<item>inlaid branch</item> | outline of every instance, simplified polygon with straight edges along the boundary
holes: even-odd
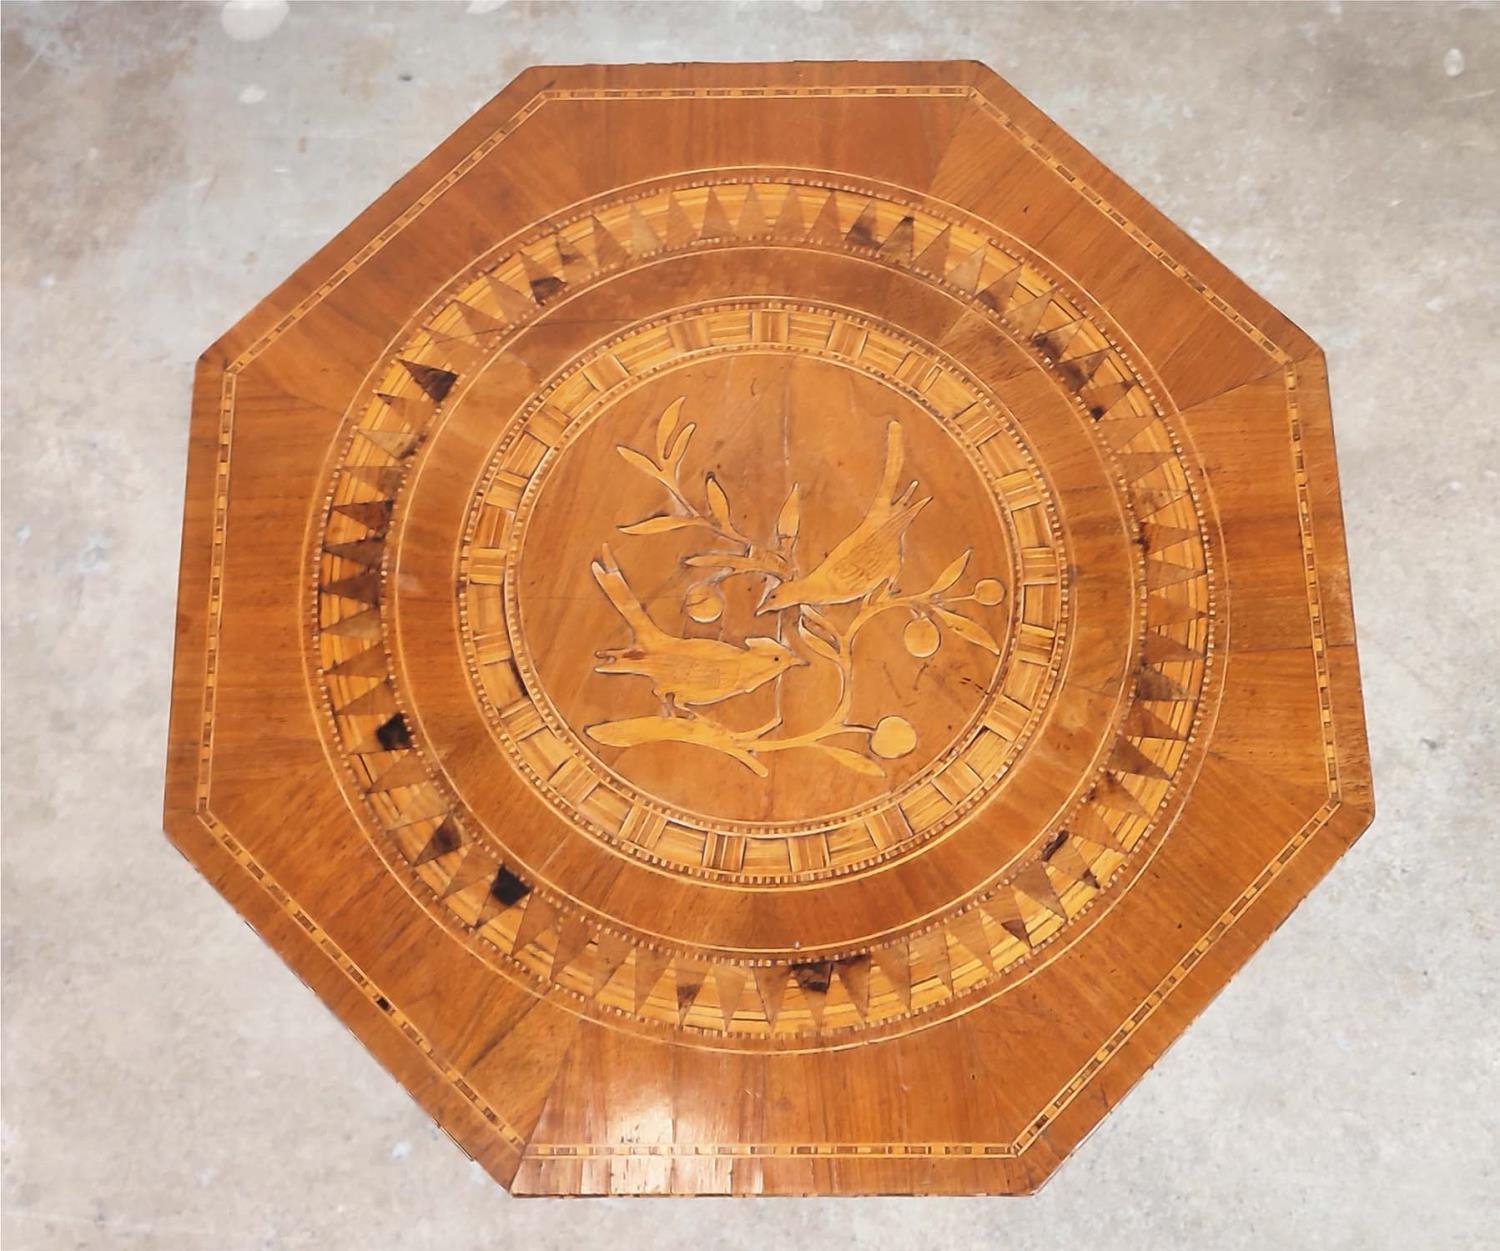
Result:
[[[691,553],[682,564],[704,574],[687,588],[683,606],[689,618],[703,625],[721,619],[726,605],[722,584],[737,575],[759,577],[767,583],[756,614],[775,616],[776,638],[753,636],[740,645],[723,639],[681,638],[668,634],[650,621],[605,547],[594,577],[633,629],[632,648],[599,653],[598,672],[650,676],[664,705],[661,716],[629,718],[588,727],[595,741],[621,748],[671,741],[718,750],[762,777],[768,773],[762,755],[794,749],[816,750],[847,769],[884,778],[883,760],[896,759],[913,751],[918,734],[906,718],[888,714],[872,726],[850,721],[855,678],[854,640],[868,624],[888,611],[905,610],[911,616],[901,635],[907,652],[919,660],[937,653],[944,631],[998,656],[1000,645],[985,625],[957,609],[961,604],[998,605],[1006,593],[998,579],[980,578],[966,595],[953,593],[969,564],[972,548],[952,560],[925,591],[903,594],[895,588],[903,565],[905,535],[932,497],[918,497],[915,479],[899,490],[905,442],[899,423],[888,423],[882,481],[862,521],[807,574],[799,573],[795,552],[801,528],[801,492],[795,483],[778,512],[770,539],[755,540],[736,522],[728,494],[713,472],[704,476],[702,507],[695,503],[682,481],[684,459],[696,424],[680,425],[683,397],[668,405],[657,422],[654,456],[619,444],[621,458],[665,489],[670,510],[617,527],[624,535],[645,536],[689,529],[705,530],[730,548]],[[836,702],[814,727],[782,736],[780,715],[753,729],[736,730],[703,709],[769,683],[778,694],[787,671],[815,660],[833,666],[838,676]],[[784,622],[789,611],[800,658],[784,644]],[[842,626],[827,609],[855,605]],[[858,735],[862,751],[828,741]]]

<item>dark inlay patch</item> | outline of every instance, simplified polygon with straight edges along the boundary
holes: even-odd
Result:
[[[436,367],[397,358],[423,392],[435,403],[441,403],[457,380],[457,374]]]
[[[563,280],[553,275],[547,274],[532,277],[529,284],[534,299],[538,304],[542,304],[560,292],[566,285]]]
[[[462,838],[456,823],[449,817],[444,819],[434,831],[427,844],[413,862],[416,867],[452,852],[461,846]]]
[[[375,733],[376,739],[385,750],[409,749],[413,746],[409,730],[402,713],[396,713],[380,726]]]
[[[498,868],[489,892],[491,896],[507,907],[514,905],[530,893],[530,887],[503,865]]]
[[[824,960],[791,964],[790,968],[793,976],[803,991],[824,995],[828,990],[832,979],[833,965],[832,960]]]

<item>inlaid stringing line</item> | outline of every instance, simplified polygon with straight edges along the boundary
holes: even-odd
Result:
[[[1309,608],[1313,653],[1320,709],[1320,725],[1329,795],[1336,801],[1341,799],[1341,784],[1338,776],[1337,747],[1332,713],[1331,680],[1329,672],[1322,600],[1316,568],[1310,492],[1305,465],[1296,366],[1288,364],[1283,371],[1291,438],[1295,488],[1297,497],[1300,541],[1302,546],[1307,598]]]
[[[205,659],[205,677],[196,779],[195,810],[206,814],[212,774],[212,752],[217,678],[220,649],[220,625],[222,613],[224,555],[227,533],[229,482],[236,385],[236,373],[226,370],[222,379],[220,393],[218,439],[216,448],[215,487],[209,594],[209,629]]]

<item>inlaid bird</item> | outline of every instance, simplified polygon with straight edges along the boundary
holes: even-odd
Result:
[[[629,647],[596,651],[597,673],[638,675],[651,679],[655,695],[670,707],[708,705],[754,690],[792,668],[809,663],[775,638],[758,636],[747,639],[743,647],[722,640],[673,636],[656,625],[631,590],[606,543],[591,568],[595,580],[633,632]]]
[[[914,479],[898,497],[895,493],[905,452],[900,424],[893,421],[887,427],[886,457],[882,479],[866,515],[851,533],[842,539],[809,574],[776,584],[763,599],[756,611],[763,614],[800,604],[821,605],[845,603],[861,598],[884,582],[894,581],[900,569],[904,534],[932,497],[912,500],[918,484]]]

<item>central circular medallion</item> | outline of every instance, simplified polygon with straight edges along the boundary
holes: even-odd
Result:
[[[887,860],[952,824],[997,785],[1046,699],[1048,663],[1060,647],[1062,602],[1054,587],[1025,586],[1020,553],[1050,552],[1062,565],[1045,484],[1008,416],[947,356],[833,307],[753,305],[688,308],[597,346],[543,388],[495,444],[466,529],[465,642],[491,726],[512,761],[567,817],[630,854],[699,874],[768,881],[837,875]],[[1031,663],[1010,664],[1024,622],[1030,633]]]
[[[563,450],[516,515],[523,541],[507,604],[523,673],[595,764],[641,796],[696,822],[735,822],[755,838],[852,815],[864,806],[891,803],[969,728],[995,680],[1009,627],[1012,560],[999,512],[976,467],[941,423],[911,398],[867,375],[808,356],[766,351],[711,358],[662,375],[610,404]]]

